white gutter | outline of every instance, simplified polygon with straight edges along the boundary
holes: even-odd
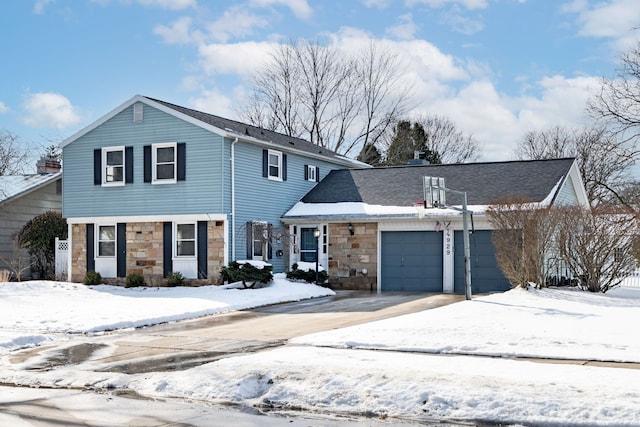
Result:
[[[231,144],[230,168],[231,176],[231,259],[234,260],[236,259],[235,239],[236,229],[235,222],[236,218],[235,211],[235,145],[238,141],[238,137],[235,137]]]

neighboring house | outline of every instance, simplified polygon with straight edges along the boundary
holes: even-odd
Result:
[[[37,174],[9,176],[0,176],[0,269],[7,269],[13,271],[11,263],[15,263],[25,267],[29,265],[29,258],[24,252],[18,263],[19,252],[16,247],[15,240],[16,233],[20,231],[28,221],[41,214],[51,210],[61,212],[62,206],[60,163],[52,160],[43,158],[37,163]],[[21,274],[21,278],[31,278],[31,272],[27,267]]]
[[[70,257],[69,275],[71,281],[82,281],[87,271],[95,271],[117,282],[131,273],[143,274],[149,284],[159,284],[171,272],[180,272],[188,279],[200,279],[204,284],[217,282],[221,268],[233,259],[260,259],[270,262],[276,271],[284,271],[287,266],[288,235],[279,218],[331,170],[364,165],[306,141],[139,95],[132,98],[63,142],[63,214],[69,223]]]
[[[542,206],[566,204],[588,206],[587,198],[575,159],[479,163],[444,165],[425,165],[332,171],[295,206],[283,216],[283,222],[289,225],[294,244],[290,247],[290,262],[315,261],[316,242],[313,232],[320,229],[318,244],[320,264],[328,270],[330,286],[383,291],[419,291],[465,293],[462,214],[454,209],[424,209],[424,176],[443,177],[447,188],[467,193],[469,210],[473,212],[473,232],[470,237],[472,291],[477,292],[506,290],[510,285],[497,266],[492,239],[491,225],[486,214],[487,206],[498,201],[513,198],[524,198]],[[447,205],[461,206],[463,198],[448,192]]]

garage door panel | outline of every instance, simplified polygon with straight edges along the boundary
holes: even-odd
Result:
[[[406,291],[429,292],[442,292],[442,233],[421,231],[400,231],[396,232],[381,232],[381,287],[383,291]]]

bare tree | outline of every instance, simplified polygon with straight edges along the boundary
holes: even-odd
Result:
[[[528,132],[515,151],[516,156],[521,160],[529,159],[536,160],[554,158],[572,157],[576,158],[590,203],[594,206],[613,199],[621,202],[620,191],[628,182],[631,169],[635,162],[635,154],[626,141],[622,141],[602,127],[571,129],[560,126],[555,126],[547,129]]]
[[[23,173],[26,167],[29,157],[29,153],[24,144],[20,141],[19,137],[9,131],[0,129],[0,176],[9,175],[14,175]]]
[[[358,147],[375,144],[377,140],[405,110],[409,92],[401,85],[397,55],[381,48],[372,42],[359,56],[349,57],[340,53],[336,47],[301,39],[280,46],[273,52],[267,65],[252,76],[253,95],[240,112],[244,119],[255,125],[297,137],[303,137],[318,145],[346,155]]]
[[[602,78],[600,82],[600,89],[588,100],[587,109],[590,114],[597,119],[601,119],[619,134],[623,140],[636,140],[640,134],[640,41],[621,57],[621,64],[614,78],[610,79]]]
[[[559,222],[557,240],[558,247],[562,258],[580,281],[581,285],[592,292],[605,292],[619,284],[625,276],[635,269],[636,260],[634,254],[638,244],[638,225],[636,219],[624,212],[617,212],[610,209],[599,209],[593,210],[580,207],[564,207],[560,208],[562,215],[558,216]]]
[[[547,207],[541,207],[521,199],[514,199],[494,204],[487,212],[494,229],[492,237],[496,252],[496,258],[503,273],[513,287],[520,286],[525,286],[529,283],[534,283],[538,286],[544,287],[557,268],[553,261],[557,259],[553,247],[554,236],[557,230],[557,221],[554,209]]]

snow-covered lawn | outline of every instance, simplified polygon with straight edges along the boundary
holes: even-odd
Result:
[[[616,289],[604,295],[563,289],[525,290],[517,289],[418,313],[296,338],[287,347],[221,360],[184,371],[130,375],[99,373],[100,385],[130,388],[153,397],[184,397],[197,400],[347,414],[363,414],[424,420],[478,420],[490,422],[548,425],[640,425],[640,369],[633,369],[513,360],[509,356],[640,362],[640,289]],[[324,295],[332,291],[300,283],[289,283],[280,275],[270,287],[254,290],[225,290],[213,287],[125,289],[101,286],[91,287],[67,283],[39,282],[0,285],[0,341],[5,332],[9,338],[3,345],[7,349],[37,341],[57,332],[91,332],[194,317],[215,312]],[[95,373],[65,366],[46,375],[80,383],[95,383]]]
[[[127,288],[106,285],[90,286],[75,283],[39,281],[0,283],[0,353],[15,349],[43,343],[51,339],[51,333],[96,333],[108,330],[136,327],[198,317],[223,312],[335,294],[332,290],[305,283],[294,283],[287,280],[283,274],[277,274],[270,286],[257,289],[226,289],[215,286],[166,288],[151,287]]]

